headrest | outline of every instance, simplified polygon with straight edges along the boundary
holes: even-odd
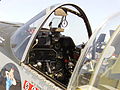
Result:
[[[54,14],[57,16],[67,16],[67,13],[65,12],[66,11],[60,8],[59,8],[57,9],[56,9]]]

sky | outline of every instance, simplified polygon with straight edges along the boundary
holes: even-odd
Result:
[[[91,26],[93,30],[101,24],[99,23],[101,23],[108,17],[117,12],[120,12],[120,0],[1,0],[0,3],[0,21],[4,21],[17,22],[24,23],[31,19],[33,17],[37,14],[42,10],[45,8],[54,4],[68,2],[73,3],[77,5],[83,9],[83,10],[86,14],[90,22]]]

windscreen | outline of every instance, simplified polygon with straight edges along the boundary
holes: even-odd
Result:
[[[119,85],[120,87],[119,81],[120,83],[120,71],[119,66],[120,68],[119,64],[120,66],[120,31],[116,36],[115,36],[114,40],[112,40],[111,44],[108,46],[106,48],[100,60],[100,63],[98,65],[98,70],[94,72],[98,72],[94,75],[95,80],[94,82],[92,81],[93,82],[93,86],[101,90],[111,90],[120,89]],[[119,32],[120,30],[120,29],[119,27]]]
[[[18,59],[21,59],[27,45],[32,35],[38,26],[39,26],[43,16],[46,14],[46,10],[43,10],[43,11],[39,13],[39,14],[29,21],[15,32],[11,38],[11,47],[13,52]]]
[[[117,16],[111,18],[94,33],[89,41],[86,46],[83,53],[80,58],[79,61],[78,61],[73,74],[68,87],[70,90],[74,90],[79,87],[89,85],[90,83],[90,79],[92,82],[92,76],[95,71],[96,66],[99,61],[100,58],[109,40],[112,36],[114,32],[115,32],[117,28],[120,24],[120,14],[115,15]],[[103,90],[102,88],[101,90]]]

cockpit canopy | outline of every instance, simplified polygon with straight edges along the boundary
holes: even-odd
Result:
[[[71,34],[73,32],[75,32],[75,30],[72,30],[72,29],[77,29],[82,28],[80,29],[86,33],[83,38],[86,38],[85,41],[85,42],[85,44],[90,36],[91,36],[92,32],[90,26],[90,25],[87,18],[85,14],[82,10],[82,9],[77,6],[73,4],[62,4],[60,5],[55,5],[48,7],[50,8],[45,9],[42,11],[37,15],[21,27],[16,31],[10,39],[11,39],[11,47],[13,52],[18,59],[24,61],[25,58],[27,54],[27,52],[31,46],[33,42],[33,41],[39,32],[47,32],[51,33],[56,32],[62,33],[62,32]],[[77,30],[76,34],[73,34],[73,37],[76,36],[80,37]],[[73,23],[74,19],[72,21],[71,18],[72,17],[74,17],[71,15],[74,15],[76,21],[74,22]],[[79,23],[78,27],[73,26],[72,28],[72,24],[76,24]],[[68,30],[64,30],[66,29],[70,29],[70,28],[67,27],[71,25],[71,26],[71,32]],[[71,16],[69,18],[69,13]],[[82,20],[80,23],[79,20]],[[77,38],[73,38],[74,40]],[[79,41],[79,39],[75,41]],[[82,42],[84,42],[84,41],[80,40]],[[81,35],[83,34],[81,33],[80,33]],[[79,45],[81,43],[77,44]],[[24,56],[22,55],[25,54]],[[78,19],[79,18],[81,19]],[[71,23],[70,22],[71,20]]]

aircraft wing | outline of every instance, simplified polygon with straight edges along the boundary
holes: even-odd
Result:
[[[12,33],[13,35],[13,31],[14,32],[20,27],[24,24],[20,23],[14,23],[2,21],[0,21],[0,37],[5,38],[9,38]]]
[[[14,22],[13,24],[13,22],[1,21],[0,22],[0,26],[1,28],[1,24],[11,25],[14,26],[18,26],[19,27],[23,25],[23,23],[18,23]]]
[[[14,28],[15,30],[24,24],[20,23],[13,23],[4,21],[0,21],[0,31],[9,30],[7,29]]]
[[[8,50],[10,46],[10,38],[13,33],[17,30],[19,29],[17,28],[19,28],[24,24],[20,23],[14,23],[2,21],[0,21],[0,52],[1,52],[7,56],[10,57],[8,56],[14,57],[11,55],[13,54],[9,52],[9,54],[7,50],[7,53],[5,49],[4,51],[5,48]],[[4,48],[3,49],[3,47],[4,47]],[[10,50],[9,49],[9,51],[10,51]]]

